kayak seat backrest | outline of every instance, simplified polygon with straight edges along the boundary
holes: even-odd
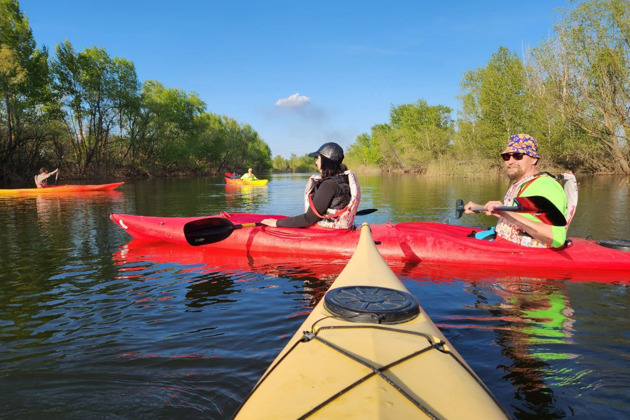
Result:
[[[564,182],[563,186],[567,200],[566,229],[568,230],[569,225],[573,218],[575,214],[577,208],[578,200],[578,191],[577,182],[576,178],[574,174],[570,172],[566,172],[560,175],[563,177]]]
[[[555,179],[562,184],[565,194],[567,202],[566,224],[564,228],[568,230],[570,224],[576,212],[578,201],[578,187],[576,178],[574,174],[570,172],[567,172],[557,175],[552,174],[548,172],[541,172],[540,175],[545,174]]]

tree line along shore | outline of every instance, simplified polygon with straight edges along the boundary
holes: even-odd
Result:
[[[544,170],[571,170],[577,173],[630,174],[630,2],[623,0],[591,0],[572,3],[561,14],[548,38],[519,55],[500,45],[484,66],[466,71],[460,83],[460,110],[426,102],[419,91],[416,103],[391,105],[389,121],[374,125],[369,132],[360,134],[346,150],[346,164],[357,171],[377,171],[462,176],[498,174],[503,166],[498,156],[510,134],[527,133],[537,138]],[[92,178],[101,179],[164,176],[217,175],[227,172],[242,172],[251,166],[256,173],[316,171],[313,160],[307,156],[273,157],[269,147],[252,126],[227,116],[207,112],[206,105],[196,93],[168,87],[155,80],[139,81],[132,60],[110,56],[104,48],[91,47],[77,52],[69,40],[59,43],[50,52],[47,46],[38,47],[27,19],[16,0],[0,0],[0,162],[0,184],[28,183],[41,167],[60,168],[66,179]],[[345,139],[321,139],[343,143]]]

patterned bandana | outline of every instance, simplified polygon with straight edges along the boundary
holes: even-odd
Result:
[[[529,135],[525,134],[518,134],[510,137],[508,141],[507,147],[503,153],[522,153],[534,158],[538,158],[537,149],[537,142],[534,138]]]

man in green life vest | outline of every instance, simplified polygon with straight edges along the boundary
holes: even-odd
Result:
[[[251,181],[259,179],[253,174],[253,172],[252,168],[248,168],[248,172],[244,174],[241,178],[243,180]]]
[[[495,208],[501,206],[512,206],[516,197],[541,196],[545,197],[561,211],[563,215],[567,216],[567,199],[563,188],[554,178],[538,172],[537,167],[540,158],[537,153],[537,141],[532,137],[526,134],[517,134],[510,137],[506,148],[501,155],[505,165],[505,171],[511,183],[504,197],[504,202],[496,201],[490,201],[484,205],[486,215],[491,215],[499,218],[496,228],[496,235],[498,240],[507,240],[524,246],[546,248],[557,248],[563,246],[566,240],[566,226],[554,226],[541,222],[535,215],[511,212],[494,212]],[[480,205],[470,201],[464,208],[467,214],[473,213],[472,208]]]

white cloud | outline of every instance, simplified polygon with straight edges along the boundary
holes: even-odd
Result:
[[[287,98],[282,98],[276,101],[275,106],[287,108],[293,108],[305,105],[310,103],[311,99],[306,96],[302,96],[298,93],[294,93],[296,94],[291,95]]]

